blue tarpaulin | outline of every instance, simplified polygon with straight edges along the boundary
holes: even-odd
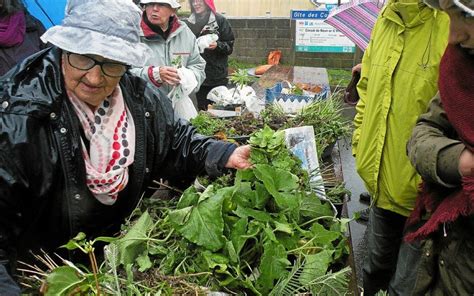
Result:
[[[47,29],[55,25],[59,25],[64,17],[65,8],[66,4],[66,0],[22,0],[30,13],[41,21],[45,27]]]

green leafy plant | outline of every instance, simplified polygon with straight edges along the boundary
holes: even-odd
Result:
[[[347,271],[339,273],[348,253],[348,247],[345,235],[347,219],[335,219],[330,205],[320,200],[311,189],[307,172],[302,170],[300,161],[292,155],[286,147],[284,133],[265,127],[250,137],[252,169],[237,172],[233,181],[226,185],[209,184],[203,192],[199,192],[193,187],[188,188],[178,200],[164,200],[156,199],[144,200],[142,206],[135,211],[130,221],[123,227],[124,235],[107,246],[105,252],[105,262],[97,270],[99,285],[105,292],[115,295],[139,295],[160,293],[167,295],[221,291],[251,295],[280,295],[277,289],[293,288],[295,273],[302,292],[311,292],[318,288],[333,287],[348,291],[343,280]],[[292,272],[292,266],[305,263],[299,272]],[[83,248],[81,236],[71,246]],[[284,282],[286,288],[277,287]]]
[[[214,117],[210,113],[206,112],[200,112],[196,117],[191,119],[191,124],[197,129],[198,133],[209,136],[212,136],[219,132],[223,132],[226,131],[225,122],[221,119]]]
[[[244,86],[249,84],[254,81],[254,77],[250,76],[247,71],[248,70],[242,69],[238,69],[237,71],[230,75],[230,76],[229,80],[238,87],[241,88]]]
[[[326,195],[328,199],[332,202],[336,204],[340,204],[344,202],[345,197],[351,195],[351,193],[346,187],[345,189],[345,185],[343,182],[339,182],[335,184],[330,186],[327,186],[326,191]]]
[[[301,110],[294,119],[287,123],[287,127],[294,126],[300,126],[309,125],[313,126],[314,130],[318,155],[321,157],[325,148],[335,143],[339,138],[348,136],[351,131],[351,125],[344,117],[342,113],[343,107],[339,92],[324,100],[317,100],[311,103]]]

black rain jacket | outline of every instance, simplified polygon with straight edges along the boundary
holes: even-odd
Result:
[[[162,177],[196,175],[206,170],[209,175],[219,175],[234,148],[234,144],[219,142],[195,133],[195,129],[183,121],[175,123],[171,103],[141,79],[126,73],[120,83],[125,101],[133,117],[136,128],[136,149],[134,162],[129,168],[129,181],[126,187],[119,195],[117,202],[111,206],[101,204],[90,192],[86,186],[86,177],[84,161],[81,152],[80,131],[82,127],[66,94],[61,69],[61,49],[49,48],[31,56],[0,80],[0,263],[10,270],[14,268],[17,258],[22,259],[28,250],[36,251],[40,248],[49,251],[58,251],[57,248],[82,231],[90,237],[115,234],[124,220],[134,209],[151,180]],[[8,276],[0,270],[0,295],[5,295],[1,289]]]

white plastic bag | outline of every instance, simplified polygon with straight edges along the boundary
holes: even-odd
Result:
[[[201,53],[203,53],[205,49],[209,47],[211,43],[212,43],[218,40],[218,35],[216,34],[209,34],[202,36],[198,37],[196,41],[199,49],[200,54]]]
[[[189,120],[197,116],[197,111],[189,96],[190,93],[196,88],[198,83],[192,71],[186,68],[179,68],[177,69],[180,79],[180,83],[173,88],[169,94],[169,98],[171,99],[176,119],[180,118],[184,119]]]

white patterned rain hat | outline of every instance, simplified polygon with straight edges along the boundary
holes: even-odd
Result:
[[[144,44],[140,42],[140,30],[141,10],[130,0],[68,0],[66,7],[65,16],[61,24],[48,29],[41,37],[44,42],[48,42],[66,51],[81,54],[94,54],[112,60],[136,67],[144,66],[149,56],[153,54],[150,48]]]

